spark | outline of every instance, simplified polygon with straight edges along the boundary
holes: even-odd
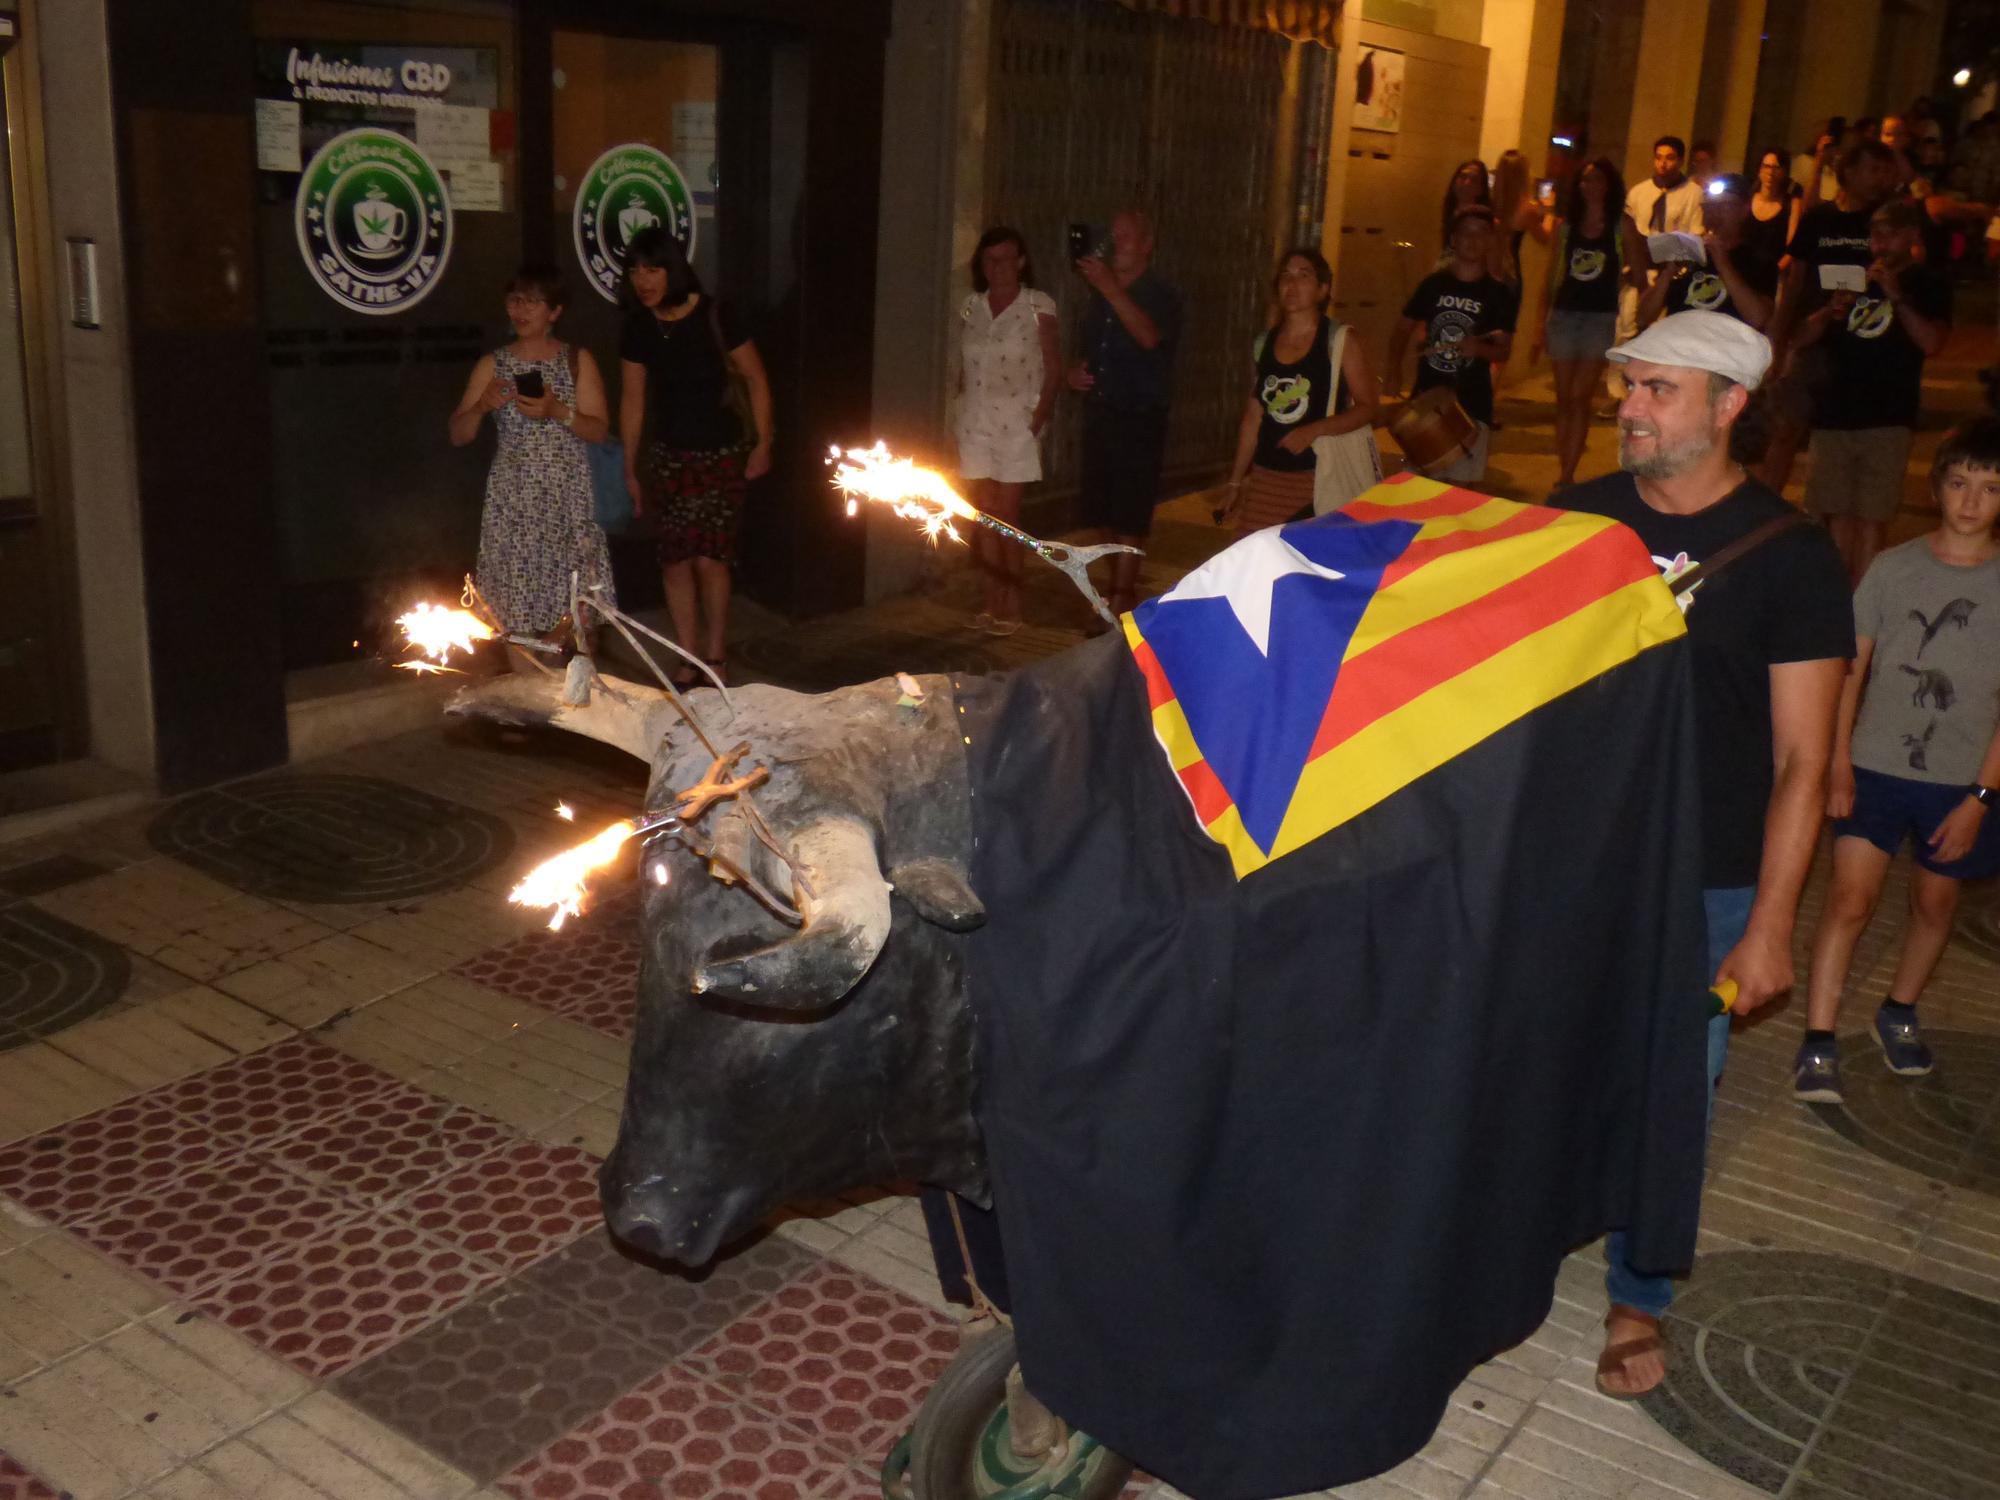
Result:
[[[509,893],[509,902],[529,907],[552,909],[549,930],[558,930],[569,917],[581,914],[588,897],[587,877],[608,866],[639,827],[633,821],[621,819],[584,842],[535,865]]]
[[[669,871],[664,863],[656,862],[651,867],[652,876],[656,884],[660,886],[666,886],[669,882]]]
[[[493,628],[469,609],[447,607],[424,602],[399,617],[397,624],[403,629],[409,646],[438,663],[446,661],[453,650],[470,651],[474,643],[494,639],[496,634]]]
[[[884,504],[900,517],[919,522],[924,536],[935,545],[941,535],[962,543],[965,539],[952,523],[954,518],[977,521],[981,513],[957,493],[941,472],[916,464],[912,459],[895,457],[881,441],[869,449],[835,449],[827,462],[838,463],[833,476],[834,486],[848,497],[848,515],[858,513],[858,499]]]
[[[568,804],[559,801],[555,807],[555,812],[558,817],[567,822],[575,822],[575,812]]]
[[[394,664],[396,668],[420,674],[444,674],[465,675],[461,669],[441,665],[425,660],[413,660]]]

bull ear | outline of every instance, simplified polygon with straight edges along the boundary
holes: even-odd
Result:
[[[986,918],[986,909],[959,868],[946,860],[932,857],[909,861],[895,866],[890,872],[890,882],[894,893],[904,899],[925,920],[953,932],[969,931],[982,925]]]
[[[692,976],[692,990],[764,1007],[811,1010],[830,1006],[847,994],[872,966],[887,936],[891,920],[889,890],[881,871],[872,834],[857,822],[836,817],[807,826],[791,843],[815,894],[799,896],[804,922],[799,932],[752,953],[704,961]]]

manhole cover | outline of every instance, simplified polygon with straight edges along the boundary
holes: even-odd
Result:
[[[325,903],[384,902],[455,888],[506,859],[515,844],[512,828],[499,818],[384,779],[338,775],[288,775],[262,778],[185,798],[162,813],[147,830],[153,847],[236,889],[270,899]]]
[[[747,643],[736,650],[741,663],[760,677],[796,691],[820,692],[886,677],[896,672],[980,675],[1013,665],[989,644],[990,638],[967,635],[956,637],[920,635],[906,632],[888,632],[847,638],[799,639],[790,636]]]
[[[1926,1028],[1925,1035],[1937,1059],[1934,1073],[1920,1078],[1903,1078],[1886,1069],[1872,1035],[1857,1033],[1841,1037],[1845,1105],[1808,1105],[1823,1123],[1871,1153],[1940,1182],[2000,1196],[2000,1036]]]
[[[1805,1500],[1885,1496],[2000,1497],[2000,1425],[1992,1421],[1993,1393],[2000,1388],[2000,1305],[1861,1263],[1808,1252],[1728,1252],[1699,1259],[1690,1283],[1663,1321],[1669,1352],[1669,1378],[1642,1403],[1663,1428],[1700,1456],[1759,1489]]]
[[[0,908],[0,1050],[6,1050],[55,1033],[112,1005],[124,992],[130,980],[130,961],[124,950],[109,941],[27,904]]]
[[[1989,958],[2000,961],[2000,886],[1994,886],[1985,893],[1983,899],[1969,899],[1961,904],[1956,924],[1958,938],[1972,948]]]

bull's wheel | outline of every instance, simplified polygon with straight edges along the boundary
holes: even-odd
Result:
[[[1006,1386],[1017,1358],[1012,1330],[1002,1327],[965,1346],[937,1380],[920,1409],[912,1432],[898,1444],[882,1468],[884,1500],[1110,1500],[1120,1492],[1133,1466],[1086,1434],[1073,1431],[1051,1454],[1025,1458],[1014,1451]]]

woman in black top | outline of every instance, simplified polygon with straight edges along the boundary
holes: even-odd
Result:
[[[1313,505],[1316,464],[1315,441],[1373,425],[1377,387],[1359,337],[1345,338],[1337,375],[1332,366],[1332,344],[1340,326],[1325,313],[1331,290],[1331,268],[1316,249],[1301,247],[1286,253],[1275,280],[1280,319],[1255,342],[1252,386],[1239,427],[1238,443],[1221,520],[1234,523],[1239,535],[1288,521]]]
[[[773,431],[771,393],[757,349],[730,310],[706,296],[678,240],[658,226],[637,234],[627,249],[627,279],[636,306],[625,324],[620,343],[622,383],[619,430],[625,447],[626,483],[637,515],[648,517],[657,536],[669,611],[681,646],[696,652],[721,674],[726,664],[726,627],[737,532],[747,481],[769,472]],[[676,685],[691,686],[698,678],[691,666],[674,673]],[[738,378],[747,392],[748,421],[735,396]]]
[[[1804,207],[1803,195],[1791,179],[1787,156],[1781,148],[1767,147],[1757,155],[1755,174],[1756,189],[1744,227],[1744,238],[1754,246],[1759,255],[1773,265],[1780,265]]]
[[[1644,241],[1623,208],[1625,188],[1617,168],[1608,158],[1600,157],[1585,164],[1572,180],[1565,214],[1554,240],[1540,332],[1536,338],[1535,358],[1546,346],[1554,368],[1560,489],[1575,482],[1575,471],[1586,445],[1593,397],[1603,377],[1606,352],[1614,341],[1621,282],[1630,266],[1644,262]]]

